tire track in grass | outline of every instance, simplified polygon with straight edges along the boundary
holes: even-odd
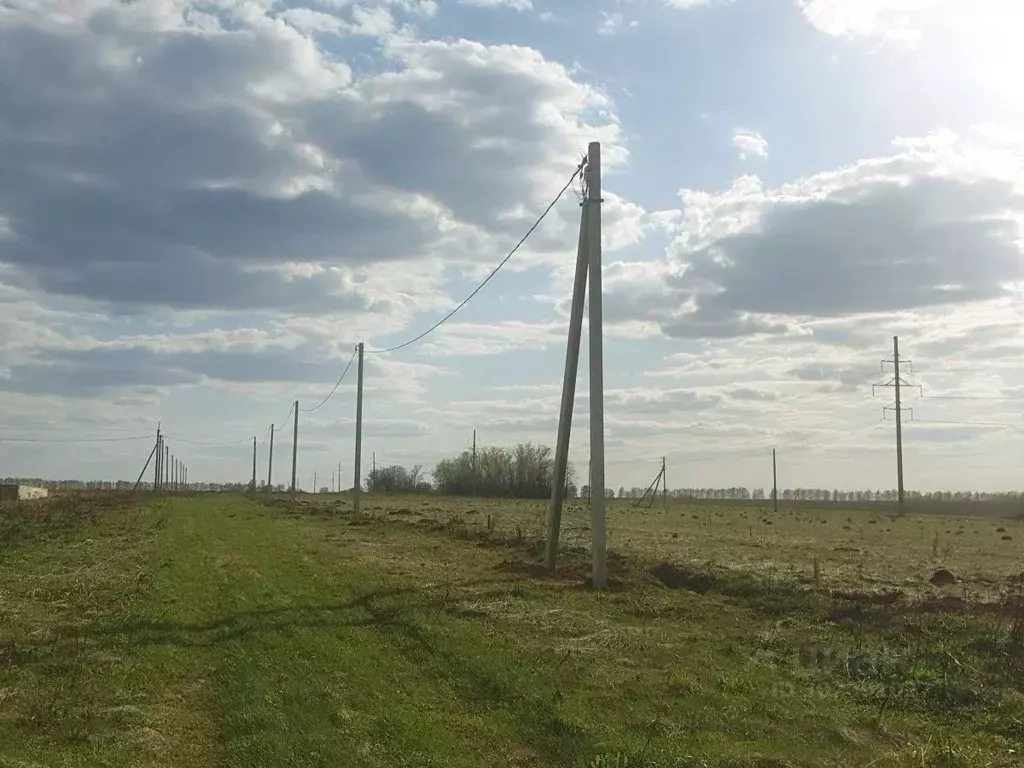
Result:
[[[380,633],[374,601],[393,598],[410,587],[344,562],[343,542],[324,543],[314,528],[293,523],[242,500],[212,497],[179,504],[169,526],[163,583],[166,611],[151,614],[123,628],[140,644],[182,649],[193,656],[184,667],[211,680],[207,714],[215,726],[220,763],[241,766],[460,766],[515,765],[509,757],[528,752],[502,720],[459,696],[455,688],[408,656],[406,646]]]

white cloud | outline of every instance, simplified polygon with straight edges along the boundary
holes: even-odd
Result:
[[[629,307],[633,319],[657,320],[669,335],[690,338],[792,333],[806,319],[966,305],[1017,295],[1024,283],[1024,261],[1021,257],[1021,225],[1024,220],[1024,178],[1019,151],[1008,137],[986,128],[961,137],[946,133],[898,143],[895,155],[867,160],[770,189],[754,176],[741,177],[724,193],[681,190],[683,224],[663,264],[645,266],[643,270],[661,275],[660,288],[652,289],[651,275],[609,283],[608,305]]]
[[[372,306],[359,272],[365,265],[426,259],[430,264],[471,264],[515,241],[558,188],[590,139],[602,139],[609,168],[625,159],[609,98],[530,48],[415,39],[408,30],[392,35],[392,11],[421,8],[407,3],[337,5],[336,15],[299,7],[275,12],[271,3],[223,6],[216,17],[178,0],[130,5],[116,2],[52,0],[45,5],[6,10],[0,20],[0,82],[8,94],[0,124],[0,172],[10,182],[0,189],[0,211],[8,241],[3,258],[46,293],[86,297],[123,306],[364,313]],[[355,79],[347,64],[317,44],[314,34],[380,34],[389,68]],[[574,237],[557,210],[529,245],[535,261]],[[93,99],[71,98],[88,82]]]
[[[736,129],[733,133],[732,140],[732,144],[739,152],[740,159],[745,161],[749,157],[767,158],[768,154],[768,142],[759,132],[742,129]]]
[[[598,34],[608,36],[616,34],[620,32],[625,28],[634,29],[639,26],[638,20],[627,20],[622,13],[601,11],[601,20],[596,30]]]
[[[532,10],[532,0],[458,0],[462,5],[484,7],[494,7],[503,6],[519,11]]]
[[[916,0],[796,0],[809,20],[823,31],[833,35],[885,36],[908,38],[915,38],[926,23],[937,15],[978,8],[987,4],[990,8],[1007,5],[1001,0]]]

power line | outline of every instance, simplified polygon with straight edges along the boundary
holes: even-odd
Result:
[[[288,413],[280,426],[277,426],[276,429],[283,430],[287,426],[291,419],[295,406],[294,400]]]
[[[142,436],[132,436],[100,438],[85,438],[77,439],[73,438],[61,439],[33,438],[0,437],[0,442],[25,443],[77,444],[82,443],[109,442],[116,442],[146,440],[152,439],[152,435],[146,435]]]
[[[933,395],[927,394],[922,396],[926,399],[941,400],[987,401],[997,401],[1002,402],[1023,401],[1024,397],[988,396],[960,395]]]
[[[1024,427],[1024,424],[1019,424],[995,422],[965,421],[931,420],[926,420],[914,419],[917,423],[951,425],[980,426],[988,426],[1014,428],[1019,428]]]
[[[231,441],[216,442],[194,441],[181,438],[170,435],[165,435],[165,439],[170,441],[192,445],[210,447],[219,447],[236,445],[246,443],[250,443],[252,439],[251,437],[239,440]]]
[[[350,369],[353,361],[354,361],[358,348],[354,349],[349,361],[340,377],[337,381],[332,389],[324,399],[319,404],[312,408],[308,409],[298,409],[304,413],[310,413],[316,411],[330,400],[330,399],[335,393]]]
[[[541,223],[581,173],[586,164],[585,159],[576,168],[570,178],[539,217],[502,261],[492,271],[463,301],[440,320],[422,333],[403,343],[390,348],[378,350],[364,350],[368,354],[384,354],[400,350],[421,340],[445,323],[472,300],[475,296],[505,265],[515,254]]]

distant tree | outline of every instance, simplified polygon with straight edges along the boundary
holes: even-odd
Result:
[[[552,449],[547,446],[522,443],[510,449],[494,447],[487,447],[477,453],[475,465],[471,452],[465,451],[457,457],[439,462],[433,474],[437,491],[449,495],[466,495],[475,492],[480,496],[530,498],[550,498],[554,474],[554,458]],[[574,470],[570,465],[567,469],[566,485],[574,484],[575,478]]]
[[[424,478],[421,465],[415,465],[411,470],[398,465],[391,466],[378,468],[370,472],[366,479],[366,491],[371,492],[416,493],[429,492],[434,489]]]

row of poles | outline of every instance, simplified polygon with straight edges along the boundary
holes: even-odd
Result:
[[[353,512],[360,514],[361,490],[362,424],[364,368],[364,343],[360,342],[357,347],[357,394],[353,490]],[[292,459],[290,492],[293,496],[297,491],[297,464],[299,401],[295,400],[292,407],[293,420]],[[275,433],[275,425],[271,424],[270,429],[266,487],[269,491],[273,486],[273,456]],[[254,494],[258,490],[257,479],[257,439],[254,435],[253,445],[251,490]],[[341,472],[339,464],[338,475],[338,490],[341,486]],[[314,493],[316,483],[314,478]]]
[[[153,492],[157,493],[166,492],[180,492],[188,490],[189,486],[188,475],[188,467],[179,459],[172,455],[159,425],[158,427],[155,444],[133,488],[133,493],[137,490],[150,464],[154,464]]]

